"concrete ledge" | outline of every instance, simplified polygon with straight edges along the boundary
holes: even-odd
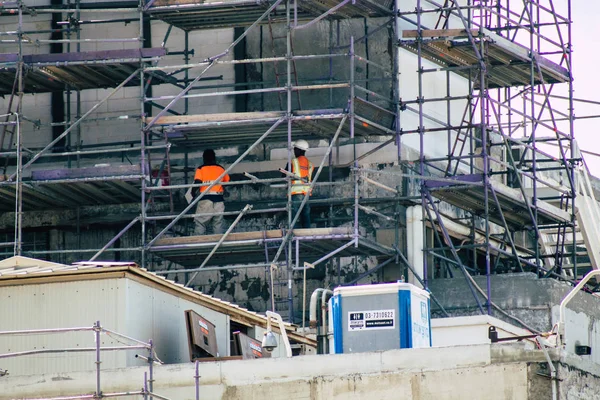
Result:
[[[492,364],[493,360],[502,362],[502,357],[491,357],[494,352],[490,345],[394,350],[382,352],[297,357],[288,359],[237,360],[233,361],[201,363],[199,369],[202,398],[217,399],[221,398],[234,399],[239,395],[252,393],[255,399],[257,393],[288,393],[290,396],[275,396],[271,398],[293,399],[312,393],[321,393],[316,398],[360,398],[370,392],[377,393],[382,390],[380,398],[407,390],[405,398],[429,398],[425,397],[413,397],[413,392],[440,394],[427,386],[438,380],[433,376],[444,377],[450,382],[455,379],[471,379],[470,374],[485,375],[500,367]],[[65,396],[94,393],[96,385],[96,375],[94,371],[73,373],[0,378],[0,399]],[[193,363],[156,366],[154,389],[156,393],[175,399],[193,398],[195,367]],[[102,371],[101,388],[104,393],[110,393],[140,390],[143,386],[146,367]],[[510,370],[511,378],[526,383],[525,377],[517,378],[527,368],[515,363]],[[515,354],[519,354],[519,349],[514,349]],[[512,362],[518,357],[509,357]],[[540,358],[531,354],[534,360]],[[504,365],[501,370],[508,371]],[[295,392],[299,397],[291,396]]]
[[[476,345],[419,349],[402,349],[379,352],[335,355],[305,356],[288,359],[241,360],[200,363],[200,399],[220,399],[235,400],[265,398],[275,400],[312,399],[316,400],[335,399],[345,400],[401,398],[410,400],[481,399],[491,400],[547,398],[552,384],[540,368],[547,362],[542,351],[525,349],[523,343],[510,344]],[[0,377],[0,400],[8,399],[71,396],[95,393],[97,375],[92,371],[74,373],[11,377]],[[595,398],[594,389],[600,382],[600,366],[584,358],[567,354],[555,349],[549,352],[557,365],[559,393],[585,396],[580,398]],[[155,368],[154,392],[169,399],[195,399],[194,363],[159,366]],[[101,373],[101,390],[105,394],[139,391],[143,386],[146,367],[135,367],[124,369],[106,370]],[[126,399],[140,398],[126,395]]]

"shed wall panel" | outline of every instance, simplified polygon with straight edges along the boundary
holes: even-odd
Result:
[[[127,285],[126,330],[130,336],[143,340],[153,339],[158,357],[165,363],[184,363],[190,361],[189,356],[188,342],[184,312],[191,309],[213,323],[215,327],[217,338],[217,344],[220,356],[229,356],[229,317],[200,305],[162,291],[154,287],[148,286],[136,281],[127,279]],[[137,365],[133,360],[128,360],[129,365]]]
[[[0,331],[85,327],[92,327],[95,321],[100,321],[103,327],[135,339],[146,342],[152,339],[159,358],[166,363],[184,363],[190,361],[184,311],[192,309],[216,325],[217,343],[220,357],[230,355],[230,329],[229,316],[212,310],[164,291],[150,283],[146,284],[129,278],[111,278],[96,280],[34,284],[3,287],[0,291]],[[24,356],[14,358],[0,359],[0,368],[9,370],[11,376],[50,373],[62,373],[95,369],[95,353],[70,352],[65,353]],[[0,335],[0,354],[4,354],[38,349],[95,348],[94,333],[87,331],[55,334],[18,335]],[[145,350],[135,349],[124,351],[112,351],[102,352],[102,369],[146,365],[142,359],[136,358],[136,354],[148,355]],[[130,343],[125,339],[103,334],[101,338],[101,346],[122,346]]]
[[[122,331],[125,314],[120,310],[125,298],[125,281],[118,279],[99,280],[52,283],[3,287],[0,291],[0,331],[59,328],[90,327],[97,321],[104,327],[117,332]],[[23,375],[91,370],[95,369],[95,352],[57,353],[32,355],[0,360],[0,368],[8,370],[11,375]],[[54,334],[9,336],[0,335],[0,354],[40,349],[83,348],[95,348],[94,333],[86,331]],[[125,352],[101,352],[102,368],[113,368],[125,366]],[[121,343],[106,335],[101,335],[101,346],[117,346]]]

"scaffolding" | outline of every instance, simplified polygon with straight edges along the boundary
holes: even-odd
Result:
[[[310,1],[276,0],[185,1],[149,0],[121,8],[78,1],[69,6],[29,7],[22,1],[4,5],[3,15],[17,16],[18,29],[12,33],[18,51],[1,57],[3,82],[15,81],[0,90],[11,98],[3,123],[2,155],[6,158],[6,180],[0,183],[0,207],[15,211],[14,239],[1,243],[6,253],[50,256],[72,252],[90,260],[122,254],[135,255],[137,263],[167,276],[184,275],[189,286],[201,272],[241,268],[263,268],[270,277],[271,308],[294,319],[293,281],[296,273],[340,257],[369,256],[376,264],[350,284],[391,265],[427,288],[432,279],[464,274],[480,312],[492,313],[491,275],[503,272],[533,271],[539,276],[575,281],[591,266],[584,251],[593,239],[583,239],[575,201],[582,192],[593,199],[585,180],[585,168],[574,141],[572,64],[570,0],[527,1],[517,5],[507,0],[415,0],[411,2],[380,0]],[[214,184],[237,188],[272,185],[280,198],[252,204],[242,198],[237,209],[223,213],[234,222],[224,235],[188,236],[185,227],[203,194],[186,204],[176,199],[190,187],[188,155],[198,148],[224,148],[237,145],[241,149]],[[120,224],[120,231],[100,248],[40,249],[24,245],[22,215],[28,210],[126,203],[140,202],[129,222]],[[300,138],[323,144],[311,189],[322,195],[304,199],[300,208],[310,204],[330,211],[321,228],[292,229],[300,214],[293,215],[289,176],[258,176],[245,172],[242,179],[219,182],[268,143],[287,144],[288,166],[293,156],[292,142]],[[84,121],[103,122],[90,116],[123,87],[139,87],[139,113],[126,117],[139,121],[139,141],[98,148],[82,149],[80,137]],[[62,129],[49,144],[36,152],[22,146],[22,125],[29,122],[22,106],[24,94],[60,90],[77,99],[76,118],[52,123]],[[82,26],[102,22],[85,18],[86,12],[135,15],[127,21],[140,24],[137,38],[104,39],[137,44],[136,49],[56,54],[25,55],[24,46],[62,43],[75,47],[94,39],[80,39]],[[235,39],[221,51],[193,64],[189,36],[193,31],[235,27]],[[190,105],[193,101],[246,96],[261,98],[258,110],[194,114]],[[330,48],[321,53],[297,51],[294,40],[328,22]],[[45,13],[59,16],[50,32],[64,35],[57,39],[43,40],[23,28],[23,17]],[[255,81],[212,84],[220,77],[208,75],[219,67],[254,68],[262,77]],[[382,65],[369,57],[369,42],[375,34],[390,31],[390,65]],[[240,221],[249,216],[261,217],[286,213],[280,226],[245,232],[232,232]],[[269,33],[273,54],[250,57],[238,49],[253,35]],[[361,224],[368,216],[395,230],[393,243],[383,244]],[[111,154],[138,160],[130,165],[84,167],[83,158]],[[422,248],[410,248],[411,234],[406,234],[406,209],[416,210],[415,217],[422,226]],[[79,106],[81,91],[92,88],[113,88],[84,114]],[[368,168],[361,162],[391,148],[396,147],[392,168]],[[150,21],[167,23],[165,38],[159,49],[147,46]],[[29,179],[22,176],[39,159],[61,159],[69,167],[55,171],[33,170]],[[343,43],[340,25],[374,20],[361,37],[350,34]],[[173,53],[165,50],[172,27],[183,30],[185,50]],[[329,76],[317,80],[302,72],[311,63],[329,63]],[[171,159],[174,150],[184,153],[183,177],[177,181]],[[141,240],[130,246],[116,245],[136,229]],[[333,169],[344,166],[349,171],[346,179],[334,180]],[[340,145],[350,146],[351,160],[340,161]],[[486,275],[486,290],[477,287],[471,275]],[[173,55],[183,55],[184,63],[162,63]],[[152,88],[170,86],[176,91],[154,94]],[[275,275],[281,276],[283,293],[278,293]],[[350,210],[338,221],[334,210]],[[272,81],[265,80],[266,71],[273,70]],[[368,150],[359,150],[362,143],[373,144]]]
[[[0,332],[0,337],[47,335],[65,335],[76,332],[93,332],[95,347],[55,348],[34,349],[16,352],[0,354],[0,360],[12,358],[35,356],[50,354],[95,353],[95,391],[91,393],[83,393],[79,395],[64,397],[66,396],[45,397],[46,400],[73,399],[88,399],[130,397],[147,399],[152,398],[169,399],[153,392],[155,379],[154,370],[155,365],[163,365],[162,361],[157,357],[152,340],[146,343],[103,327],[98,320],[92,327],[84,327],[7,331]],[[148,371],[143,372],[143,381],[140,376],[140,383],[143,382],[141,390],[122,392],[107,392],[102,390],[102,374],[103,352],[125,352],[135,350],[143,352],[146,354],[136,354],[135,357],[148,363]],[[199,362],[195,360],[195,373],[194,378],[195,398],[199,400]],[[122,345],[116,346],[107,346],[102,343],[101,335],[107,335]]]
[[[437,228],[426,248],[425,268],[433,266],[441,276],[452,275],[449,265],[456,265],[465,276],[480,310],[490,313],[495,306],[491,298],[491,274],[509,271],[533,271],[539,276],[578,281],[590,268],[599,268],[595,260],[596,238],[585,226],[596,219],[592,216],[581,217],[589,209],[595,216],[598,209],[588,178],[589,173],[574,139],[572,68],[571,7],[570,2],[530,2],[517,6],[508,2],[473,2],[465,4],[449,1],[440,4],[425,0],[403,15],[415,15],[417,29],[403,32],[400,45],[418,56],[418,99],[415,111],[419,116],[421,151],[426,138],[427,126],[432,120],[427,110],[428,102],[444,102],[448,110],[457,105],[463,116],[456,121],[435,121],[447,127],[448,155],[444,157],[426,159],[424,151],[420,152],[419,174],[425,175],[432,170],[455,181],[426,181],[420,190],[425,217]],[[431,74],[458,74],[469,81],[464,97],[452,96],[448,78],[445,98],[427,99],[422,88]],[[443,215],[446,202],[466,212],[459,217],[471,221],[471,231],[451,237],[453,221],[444,222]],[[469,276],[474,273],[487,275],[487,288],[483,292]],[[459,257],[458,251],[473,253],[470,257]],[[479,302],[479,290],[485,303]]]

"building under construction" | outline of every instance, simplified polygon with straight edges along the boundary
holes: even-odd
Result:
[[[26,1],[2,2],[0,40],[3,180],[0,184],[2,257],[25,256],[60,263],[129,261],[186,286],[257,311],[273,310],[297,325],[308,325],[308,295],[316,288],[405,280],[430,290],[433,316],[487,313],[513,322],[517,315],[503,306],[516,294],[506,287],[524,278],[575,285],[589,270],[598,268],[600,244],[595,231],[600,215],[589,172],[575,141],[572,60],[572,14],[570,0],[406,0],[272,0]],[[225,234],[193,235],[193,217],[202,195],[185,200],[205,149],[213,149],[232,181],[212,183],[225,186]],[[299,207],[311,206],[312,227],[292,230],[301,215],[293,213],[289,187],[294,177],[280,171],[293,160],[292,143],[301,138],[310,144],[307,156],[315,166],[310,192]],[[452,304],[454,289],[465,298],[458,304]],[[538,320],[537,330],[551,328]]]

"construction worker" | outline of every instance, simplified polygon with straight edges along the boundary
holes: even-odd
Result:
[[[286,169],[301,179],[292,179],[291,186],[292,214],[293,219],[298,212],[301,204],[307,193],[310,197],[310,187],[314,167],[305,155],[309,147],[308,141],[300,139],[293,143],[294,158],[291,161],[292,166],[291,171]],[[303,228],[311,228],[310,211],[310,206],[307,201],[300,213],[299,226]]]
[[[222,185],[217,183],[209,189],[209,185],[204,186],[200,186],[196,194],[205,193],[201,200],[197,203],[196,214],[209,214],[194,217],[195,228],[194,235],[203,235],[212,230],[212,234],[223,234],[223,228],[224,196],[224,189]],[[203,165],[197,168],[195,173],[194,180],[194,184],[208,183],[216,180],[226,171],[223,167],[217,164],[215,152],[211,149],[206,149],[203,154]],[[230,182],[230,177],[226,173],[219,182]]]

